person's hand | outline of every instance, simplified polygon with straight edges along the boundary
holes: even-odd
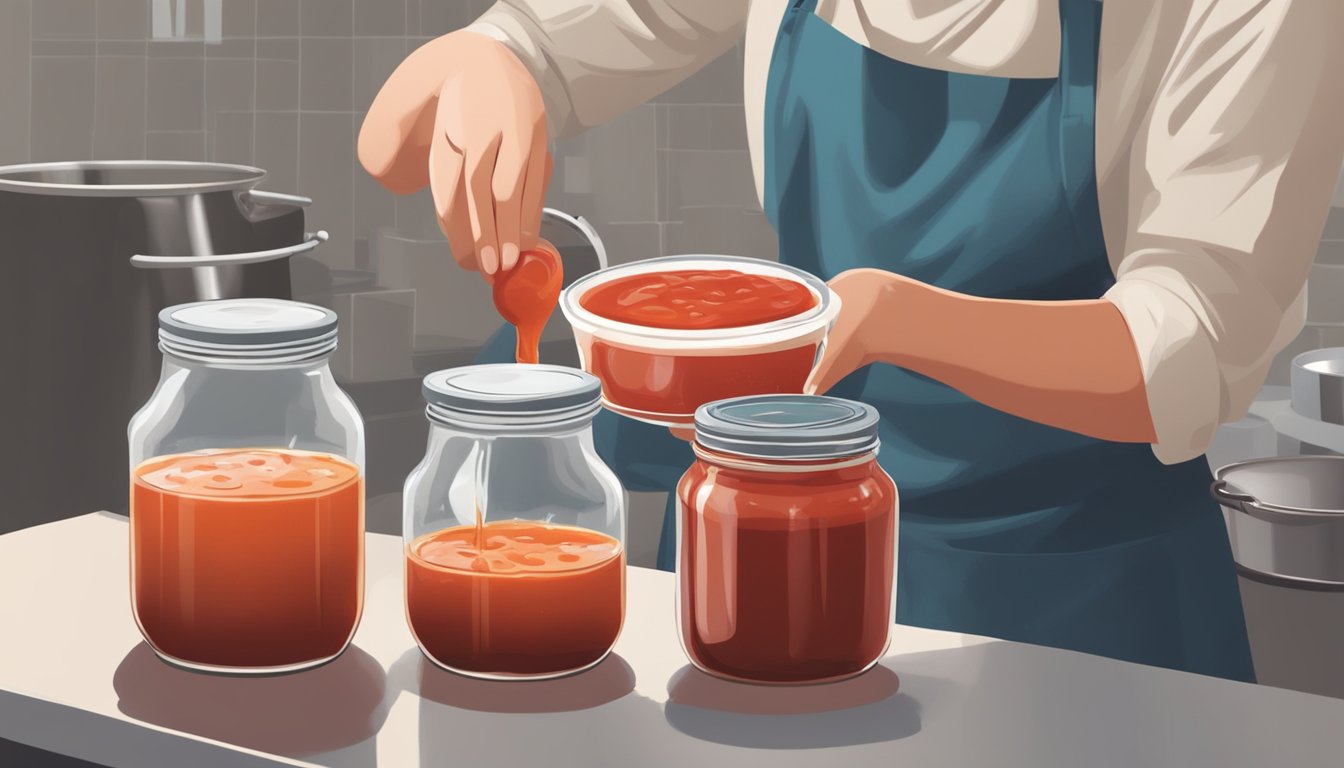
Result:
[[[456,261],[466,269],[479,269],[489,281],[499,269],[510,270],[517,262],[520,251],[536,246],[544,197],[551,170],[544,105],[538,86],[526,68],[505,45],[489,37],[463,30],[446,35],[418,48],[399,65],[377,95],[365,119],[357,142],[360,163],[374,178],[396,194],[408,194],[430,185],[440,226]]]
[[[854,269],[838,275],[827,284],[841,300],[840,312],[826,340],[824,352],[804,386],[806,394],[824,394],[850,373],[878,360],[881,345],[894,330],[881,316],[890,313],[895,303],[894,294],[907,279],[893,273],[874,269]]]

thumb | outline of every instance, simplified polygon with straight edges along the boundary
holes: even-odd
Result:
[[[833,388],[841,380],[863,365],[864,352],[850,334],[833,332],[826,340],[821,358],[812,371],[804,386],[804,394],[823,394]]]

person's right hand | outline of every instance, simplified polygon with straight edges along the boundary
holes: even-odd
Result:
[[[544,105],[540,90],[529,72],[507,47],[492,38],[464,30],[448,34],[417,49],[401,63],[380,90],[365,119],[357,142],[360,162],[373,177],[396,194],[409,194],[430,184],[438,219],[455,260],[466,269],[479,269],[487,279],[516,265],[520,251],[536,246],[545,191],[551,170]]]

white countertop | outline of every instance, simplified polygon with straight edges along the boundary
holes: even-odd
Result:
[[[403,621],[400,538],[374,534],[368,537],[366,606],[354,644],[339,660],[316,670],[283,677],[243,679],[188,673],[162,664],[142,642],[129,611],[127,526],[124,519],[100,513],[0,535],[0,737],[111,766],[520,766],[961,766],[1339,766],[1344,757],[1344,700],[1237,683],[1039,647],[898,626],[883,665],[856,679],[835,685],[784,689],[729,684],[689,670],[674,633],[672,575],[631,567],[625,629],[612,657],[587,673],[552,682],[488,683],[453,676],[423,661]]]

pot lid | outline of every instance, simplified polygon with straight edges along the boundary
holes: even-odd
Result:
[[[0,167],[0,191],[53,196],[94,197],[146,197],[250,189],[259,183],[267,174],[261,169],[248,166],[199,162],[138,160],[134,161],[103,161],[36,163]]]

